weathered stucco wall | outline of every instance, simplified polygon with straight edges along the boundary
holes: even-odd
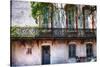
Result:
[[[26,46],[24,46],[18,42],[14,43],[16,44],[12,44],[12,49],[13,47],[12,51],[12,55],[13,59],[11,60],[13,60],[15,65],[30,65],[37,64],[41,64],[41,52],[39,51],[41,51],[39,46],[37,46],[36,42],[32,48],[32,54],[27,54],[27,48],[31,47],[29,46],[27,46],[31,44],[27,44]]]
[[[68,48],[65,43],[62,43],[56,42],[52,45],[54,46],[51,46],[51,63],[53,64],[55,64],[60,63],[58,64],[62,63],[66,63],[68,58],[68,49],[66,48]]]
[[[43,43],[40,39],[40,42],[39,40],[37,45],[37,42],[33,40],[31,43],[25,43],[25,45],[21,45],[23,44],[19,41],[13,41],[12,44],[12,61],[14,65],[38,65],[42,64],[42,56],[41,58],[42,54],[41,56],[42,52],[41,47],[45,45],[50,45],[50,63],[53,64],[67,63],[69,60],[69,53],[68,49],[69,51],[68,45],[71,44],[75,44],[76,46],[76,56],[81,57],[85,57],[86,55],[86,46],[87,42],[84,42],[83,44],[76,42],[69,42],[67,45],[66,42],[62,41],[57,41],[57,40],[52,43],[52,41],[50,41],[44,40]],[[92,43],[93,45],[93,51],[95,57],[96,55],[96,43]],[[27,54],[27,48],[32,48],[32,54]]]
[[[32,26],[36,25],[35,20],[32,16],[31,11],[31,3],[27,1],[20,1],[12,0],[12,7],[10,8],[12,8],[11,12],[12,20],[11,18],[12,24],[12,26]]]

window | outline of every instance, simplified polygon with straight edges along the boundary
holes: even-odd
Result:
[[[78,28],[81,29],[83,29],[83,17],[81,12],[80,15],[78,17]],[[78,30],[80,31],[82,30]]]
[[[71,44],[70,46],[69,44],[69,58],[77,57],[76,56],[76,45],[75,44]]]
[[[93,53],[92,44],[88,44],[87,43],[86,48],[87,57],[92,57],[93,55]]]
[[[32,54],[32,48],[27,48],[27,50],[26,54]]]
[[[74,32],[75,30],[74,31],[75,27],[74,25],[75,23],[74,24],[75,16],[75,11],[73,7],[72,9],[67,12],[68,22],[68,31],[70,32]]]
[[[85,26],[86,32],[90,32],[91,30],[90,31],[92,24],[90,11],[86,9],[85,12]]]
[[[43,26],[44,28],[48,28],[48,21],[49,17],[48,8],[46,7],[42,9],[44,10],[44,12],[43,17],[44,15],[43,20]]]

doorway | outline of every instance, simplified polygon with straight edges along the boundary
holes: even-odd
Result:
[[[50,46],[42,46],[42,62],[43,66],[45,64],[50,64]]]

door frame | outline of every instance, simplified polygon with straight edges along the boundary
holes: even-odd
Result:
[[[43,62],[43,54],[42,47],[45,46],[49,46],[49,53],[50,51],[49,61],[50,63],[48,64],[51,64],[51,46],[49,45],[42,45],[41,48],[41,64],[44,65],[46,64],[43,64],[42,60]]]

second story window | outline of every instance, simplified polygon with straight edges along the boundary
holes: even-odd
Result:
[[[68,30],[71,31],[75,31],[72,29],[76,28],[74,26],[74,11],[72,9],[70,12],[69,10],[68,19]]]
[[[76,14],[77,16],[76,12],[76,8],[78,8],[74,5],[65,5],[66,17],[66,28],[68,28],[68,31],[71,32],[75,32],[76,30],[76,24],[77,26],[76,21]]]

